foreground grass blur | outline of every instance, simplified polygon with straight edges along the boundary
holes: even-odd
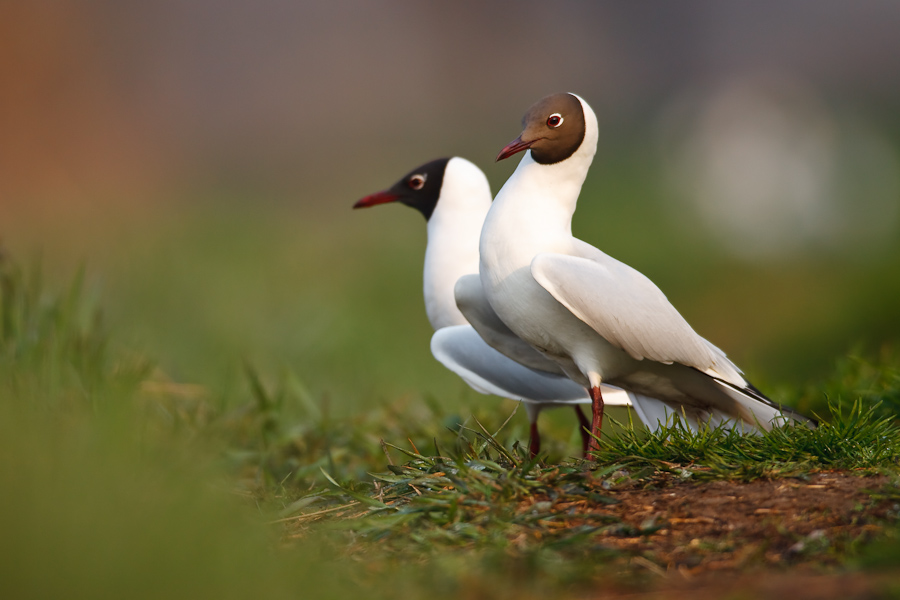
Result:
[[[16,264],[4,262],[0,271],[0,440],[0,487],[7,491],[0,502],[0,582],[10,597],[295,597],[299,593],[325,599],[364,592],[373,597],[454,597],[469,593],[528,598],[550,593],[567,598],[616,566],[631,586],[642,584],[619,554],[591,540],[595,532],[622,525],[611,522],[566,532],[545,524],[546,515],[520,511],[517,504],[535,493],[601,498],[603,481],[624,477],[624,454],[670,465],[698,454],[698,465],[758,460],[735,440],[707,431],[707,447],[697,454],[705,439],[670,437],[670,442],[626,435],[606,444],[608,465],[570,463],[551,468],[523,458],[525,430],[483,401],[449,411],[437,403],[407,397],[354,413],[335,412],[327,397],[310,391],[292,371],[242,366],[240,387],[227,400],[208,388],[173,381],[148,359],[131,352],[105,328],[101,312],[84,301],[80,274],[62,294],[45,291],[39,268],[24,273]],[[782,474],[831,466],[896,469],[897,427],[876,414],[855,409],[833,417],[835,428],[806,436],[811,442],[799,447],[787,437],[767,436],[758,448],[782,452],[764,464],[780,463]],[[843,398],[865,397],[869,403],[897,398],[896,365],[849,360],[827,389]],[[305,516],[349,507],[361,518],[321,526]],[[895,565],[899,550],[887,539],[879,549],[875,566]],[[511,539],[536,526],[543,534],[536,546]],[[630,478],[652,473],[635,462]],[[577,432],[563,427],[577,445]],[[845,439],[857,439],[858,446],[844,446]],[[754,476],[779,474],[772,469]]]
[[[25,598],[294,597],[300,588],[324,597],[349,593],[347,578],[323,577],[326,549],[319,547],[288,554],[276,552],[273,538],[252,506],[230,492],[232,485],[219,464],[219,449],[194,436],[181,434],[156,402],[141,390],[151,371],[151,363],[111,345],[98,311],[82,302],[79,276],[65,294],[47,293],[43,288],[39,269],[27,274],[5,260],[0,267],[0,478],[0,583],[5,597]]]

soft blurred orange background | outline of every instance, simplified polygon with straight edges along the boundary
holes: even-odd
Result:
[[[895,126],[900,66],[900,7],[891,2],[742,3],[692,2],[650,7],[610,2],[538,3],[289,2],[284,0],[226,3],[197,0],[155,3],[41,0],[3,4],[0,10],[0,186],[4,206],[49,196],[86,199],[102,194],[128,199],[160,186],[212,184],[259,186],[303,197],[308,185],[318,190],[354,188],[346,183],[378,171],[366,161],[415,161],[420,156],[464,151],[480,164],[489,164],[500,141],[512,134],[523,110],[542,94],[569,88],[591,101],[606,126],[632,127],[656,115],[675,95],[761,72],[775,71],[804,82],[826,101],[862,113],[878,127]]]

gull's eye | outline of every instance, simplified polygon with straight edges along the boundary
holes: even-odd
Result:
[[[426,179],[426,175],[421,174],[417,174],[412,176],[408,179],[408,185],[411,189],[416,190],[421,190],[425,183]]]
[[[562,116],[558,113],[554,113],[548,117],[547,121],[547,125],[552,128],[557,128],[562,124],[564,120]]]

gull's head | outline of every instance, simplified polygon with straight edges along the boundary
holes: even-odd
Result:
[[[354,204],[353,208],[361,208],[394,202],[399,202],[420,211],[427,220],[430,218],[440,197],[445,171],[450,158],[440,158],[422,165],[411,171],[386,190],[372,194],[361,199]]]
[[[567,159],[588,143],[596,145],[597,124],[595,115],[589,106],[580,97],[570,93],[558,93],[546,97],[534,104],[526,113],[522,120],[523,128],[521,135],[503,148],[497,158],[498,161],[530,148],[533,161],[542,164],[554,164]]]

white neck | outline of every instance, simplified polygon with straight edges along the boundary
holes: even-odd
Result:
[[[479,259],[478,245],[482,226],[486,215],[491,205],[491,194],[489,184],[483,172],[471,162],[455,156],[447,163],[439,199],[427,225],[428,242],[426,247],[423,281],[426,310],[429,321],[435,330],[449,326],[468,323],[457,307],[454,296],[454,287],[460,276],[478,273]]]
[[[492,271],[491,278],[502,278],[519,268],[529,265],[535,254],[548,251],[559,251],[572,241],[571,222],[580,192],[596,150],[598,129],[596,117],[590,107],[579,98],[583,105],[586,126],[585,137],[578,149],[569,157],[555,164],[543,165],[534,161],[529,150],[521,160],[516,170],[499,192],[484,225],[481,241],[482,271]]]

